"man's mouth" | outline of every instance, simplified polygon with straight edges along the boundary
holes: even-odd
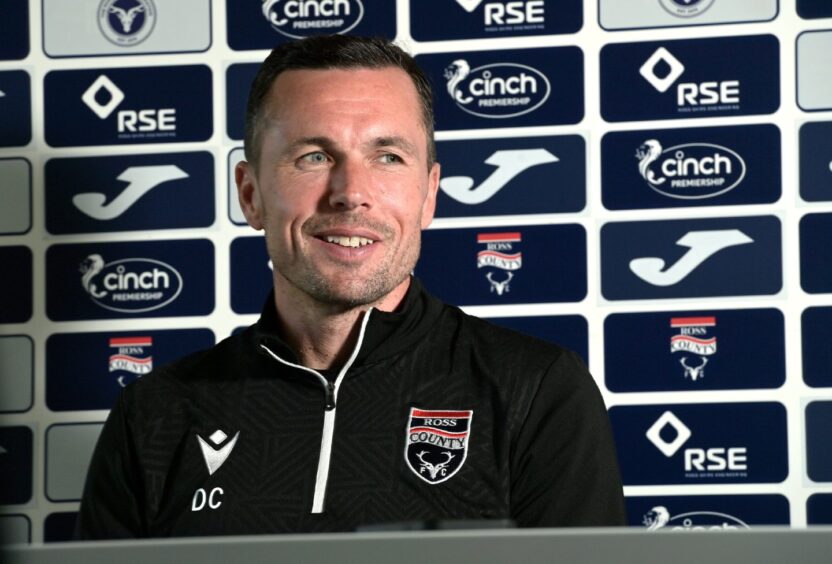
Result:
[[[325,238],[327,242],[336,244],[342,246],[356,248],[365,246],[375,243],[372,239],[356,236],[337,236],[327,235]]]

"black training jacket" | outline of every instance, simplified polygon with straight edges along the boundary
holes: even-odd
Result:
[[[297,358],[279,336],[273,298],[267,300],[259,323],[209,349],[154,371],[125,389],[110,414],[91,460],[76,533],[82,539],[295,532],[349,531],[364,525],[423,520],[514,519],[519,526],[604,526],[625,524],[622,489],[607,414],[595,383],[577,355],[558,346],[489,324],[429,295],[414,278],[400,311],[393,313],[372,310],[364,316],[358,343],[348,362],[332,382],[316,371],[297,365]]]

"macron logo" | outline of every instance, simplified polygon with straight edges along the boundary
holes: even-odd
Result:
[[[200,435],[196,435],[209,473],[211,476],[223,465],[234,448],[240,433],[239,430],[233,438],[220,448],[216,448],[203,439]],[[209,441],[218,447],[227,439],[227,436],[222,430],[217,430],[208,437]]]

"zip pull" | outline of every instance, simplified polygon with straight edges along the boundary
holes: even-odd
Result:
[[[325,407],[326,411],[330,411],[334,410],[336,406],[335,401],[335,385],[332,381],[327,381],[325,392],[326,396],[325,403]]]

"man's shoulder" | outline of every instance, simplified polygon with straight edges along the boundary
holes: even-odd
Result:
[[[160,366],[147,375],[133,382],[125,391],[129,396],[166,395],[170,398],[197,390],[203,387],[212,387],[217,384],[237,379],[246,372],[239,370],[251,339],[251,327],[239,333],[228,337],[209,348],[193,352],[170,363]]]

